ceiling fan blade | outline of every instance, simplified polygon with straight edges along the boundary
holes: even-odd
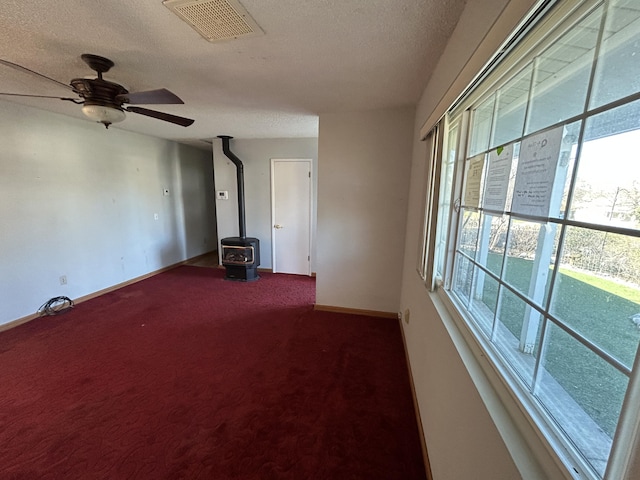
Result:
[[[76,99],[70,98],[52,96],[38,95],[25,94],[7,93],[0,92],[1,97],[2,96],[12,96],[21,97],[42,98],[46,98],[62,100],[69,101],[80,104],[82,102]]]
[[[116,98],[124,103],[137,104],[185,104],[179,97],[168,90],[163,88],[161,89],[118,95]]]
[[[189,126],[194,123],[194,120],[169,114],[148,109],[134,106],[131,106],[124,109],[129,112],[136,113],[172,123],[185,127]]]
[[[17,64],[4,60],[0,59],[0,64],[13,68],[19,71],[39,77],[54,83],[66,89],[73,90],[71,86],[63,83],[51,78],[39,73]]]

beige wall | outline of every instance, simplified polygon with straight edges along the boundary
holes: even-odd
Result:
[[[409,173],[412,150],[414,108],[399,108],[355,113],[321,114],[319,123],[318,172],[317,304],[385,312],[397,312],[399,307]]]

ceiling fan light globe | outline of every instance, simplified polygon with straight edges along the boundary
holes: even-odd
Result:
[[[82,110],[83,114],[92,120],[107,125],[120,122],[124,120],[126,116],[122,110],[115,108],[106,106],[94,105],[83,105]]]

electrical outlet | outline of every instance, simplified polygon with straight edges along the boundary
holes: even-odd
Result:
[[[409,325],[410,317],[410,310],[407,308],[404,313],[404,319],[407,325],[408,323]]]
[[[61,285],[67,285],[67,279],[66,275],[63,275],[59,277],[60,286]]]

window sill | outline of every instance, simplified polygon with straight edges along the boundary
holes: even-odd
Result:
[[[521,387],[500,364],[490,350],[484,347],[458,311],[454,302],[442,288],[428,293],[483,402],[523,479],[547,478],[552,479],[596,479],[587,466],[579,463],[551,428],[543,430],[545,422],[531,400],[518,393]]]

